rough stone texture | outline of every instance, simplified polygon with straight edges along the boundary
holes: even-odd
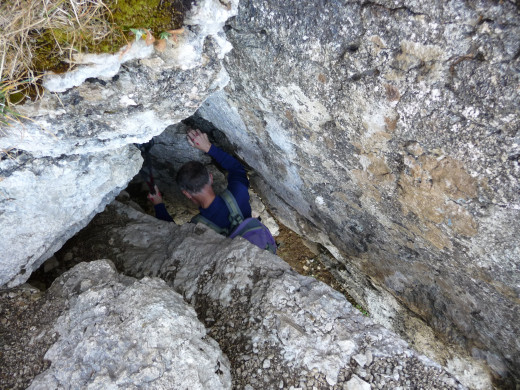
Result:
[[[81,228],[117,194],[140,169],[140,156],[132,143],[143,143],[194,112],[209,94],[223,87],[228,81],[228,75],[222,65],[222,58],[231,49],[221,29],[225,20],[236,13],[238,1],[203,0],[198,2],[185,17],[185,32],[177,42],[170,41],[164,52],[157,53],[142,42],[135,42],[129,50],[113,55],[93,56],[89,55],[78,58],[80,66],[71,73],[46,77],[45,85],[48,89],[42,99],[19,106],[17,110],[29,119],[0,129],[0,228],[2,235],[0,242],[0,286],[14,286],[24,282],[32,271]]]
[[[520,257],[520,164],[520,95],[518,90],[520,69],[520,19],[517,3],[510,1],[425,2],[413,1],[311,1],[241,0],[238,15],[227,24],[227,35],[234,47],[225,64],[232,80],[226,89],[206,101],[198,113],[228,135],[243,159],[263,177],[264,197],[284,223],[327,246],[336,257],[335,274],[346,282],[350,292],[380,321],[401,329],[400,318],[408,310],[427,323],[442,340],[462,348],[477,367],[481,363],[490,369],[497,385],[508,387],[519,381],[520,349],[519,261]],[[471,386],[485,388],[490,384],[477,382],[471,373],[466,380]]]
[[[52,287],[43,293],[27,284],[0,292],[0,365],[0,389],[26,389],[32,383],[30,389],[96,388],[141,388],[168,389],[172,388],[217,389],[230,388],[229,362],[198,320],[195,311],[176,293],[160,279],[146,277],[140,281],[117,273],[110,261],[103,260],[80,264],[56,279]]]
[[[88,223],[96,213],[101,212],[108,203],[125,187],[128,182],[140,169],[142,161],[139,151],[132,145],[120,149],[104,153],[80,154],[54,159],[50,157],[36,158],[23,154],[15,160],[6,159],[0,163],[4,179],[0,184],[0,205],[2,209],[0,216],[0,223],[2,234],[0,241],[0,250],[1,284],[16,285],[25,282],[32,272],[51,256],[71,237]]]
[[[26,389],[36,375],[48,368],[49,362],[44,360],[45,353],[56,340],[58,336],[53,331],[53,327],[63,308],[62,300],[55,299],[49,294],[44,294],[38,289],[27,284],[24,284],[15,288],[0,290],[0,368],[0,388],[13,390]]]
[[[404,0],[367,2],[243,0],[238,16],[228,25],[227,36],[235,47],[226,66],[233,80],[226,93],[210,98],[199,113],[227,133],[247,163],[261,174],[257,187],[283,222],[328,247],[334,256],[330,265],[355,298],[368,307],[373,317],[402,331],[410,321],[425,321],[442,340],[464,347],[468,354],[459,372],[467,368],[466,359],[475,360],[464,381],[474,387],[490,387],[476,371],[480,361],[492,371],[497,384],[511,387],[520,366],[519,325],[519,159],[519,12],[513,1],[421,2]],[[57,95],[49,93],[39,102],[21,109],[32,121],[0,131],[0,147],[14,157],[0,160],[1,285],[20,284],[46,255],[85,223],[94,209],[109,201],[119,184],[107,184],[92,209],[78,212],[85,189],[76,187],[77,175],[43,179],[37,172],[58,171],[86,157],[99,162],[108,154],[127,153],[134,164],[138,155],[128,144],[142,142],[195,111],[210,92],[217,90],[229,80],[219,61],[229,49],[219,29],[225,19],[236,12],[237,1],[198,1],[200,12],[188,17],[187,39],[159,55],[137,44],[115,77],[103,70],[85,83]],[[70,216],[56,233],[42,235],[41,220],[52,228],[55,210]],[[36,194],[31,188],[39,188],[40,216],[48,207],[49,213],[31,223],[34,208],[24,208]],[[35,246],[40,245],[27,259],[11,256],[11,247]],[[34,180],[15,181],[13,161],[19,165],[19,176],[35,176]],[[457,370],[458,360],[449,358],[446,363]],[[110,64],[118,68],[128,53]],[[121,168],[110,165],[99,172],[116,171]],[[402,317],[409,309],[416,317]],[[202,55],[187,56],[202,49]],[[25,161],[30,171],[23,171]]]
[[[96,233],[84,238],[87,245],[104,251],[124,273],[138,277],[147,276],[160,276],[196,308],[199,318],[205,323],[209,335],[217,341],[230,360],[234,389],[319,388],[344,389],[355,383],[361,388],[370,385],[374,388],[391,389],[413,385],[419,388],[465,388],[437,364],[413,351],[396,335],[358,312],[341,294],[315,279],[299,275],[279,258],[252,245],[240,238],[231,240],[219,235],[202,225],[185,224],[181,227],[155,219],[115,201],[105,212],[113,223],[100,224]]]
[[[48,293],[54,297],[54,305],[64,305],[64,312],[55,323],[53,331],[58,334],[57,340],[47,352],[44,358],[51,361],[50,367],[34,379],[28,389],[58,389],[79,388],[104,389],[108,388],[137,389],[145,387],[156,389],[186,388],[193,389],[224,389],[232,386],[228,360],[222,353],[216,342],[207,336],[204,326],[198,321],[194,309],[185,303],[180,295],[176,293],[161,280],[156,278],[144,278],[138,281],[130,277],[119,275],[109,261],[102,260],[78,265],[56,280]]]

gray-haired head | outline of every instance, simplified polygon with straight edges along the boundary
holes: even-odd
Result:
[[[202,191],[203,187],[210,183],[210,176],[208,171],[205,166],[201,163],[197,161],[190,161],[182,166],[177,173],[176,177],[176,181],[181,190],[182,191],[186,191],[192,194],[196,194]]]

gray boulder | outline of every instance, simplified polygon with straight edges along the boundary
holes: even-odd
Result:
[[[201,225],[187,224],[180,227],[148,216],[115,201],[107,210],[113,223],[101,223],[96,234],[85,237],[86,247],[93,246],[105,252],[125,274],[137,277],[150,276],[162,278],[194,306],[200,319],[204,322],[210,336],[216,340],[230,361],[234,388],[256,389],[301,388],[347,388],[351,385],[391,388],[405,387],[410,384],[425,388],[465,388],[457,380],[436,363],[416,353],[398,336],[360,313],[339,293],[328,286],[312,278],[299,275],[278,257],[260,249],[241,238],[230,240]],[[80,257],[88,258],[87,252]]]
[[[34,270],[50,257],[71,237],[82,228],[114,198],[140,169],[142,162],[139,150],[132,146],[127,146],[117,150],[92,154],[64,156],[56,159],[49,157],[35,158],[29,155],[21,155],[15,160],[6,159],[0,162],[4,177],[0,184],[0,190],[5,197],[0,198],[0,223],[2,234],[0,241],[0,285],[14,286],[25,282]]]
[[[56,280],[48,293],[53,295],[55,304],[65,304],[63,312],[56,322],[52,331],[58,335],[56,341],[46,353],[44,358],[51,361],[51,366],[34,379],[28,389],[61,389],[78,388],[101,389],[137,389],[141,388],[160,389],[184,388],[195,389],[228,389],[232,386],[228,360],[222,353],[216,342],[207,336],[204,326],[198,321],[195,311],[183,301],[183,297],[176,293],[161,280],[156,278],[145,278],[138,280],[117,274],[111,261],[101,260],[88,263],[82,263]]]

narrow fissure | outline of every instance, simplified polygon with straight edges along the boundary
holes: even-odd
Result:
[[[176,223],[180,225],[189,222],[192,217],[198,213],[197,208],[182,196],[175,183],[175,169],[179,164],[174,162],[186,159],[173,155],[181,150],[190,155],[189,146],[182,137],[188,126],[200,127],[209,134],[213,143],[231,152],[232,144],[225,135],[210,123],[197,116],[185,119],[181,125],[173,126],[169,129],[169,134],[175,134],[176,137],[158,136],[156,142],[160,151],[153,155],[155,151],[151,145],[153,175],[160,189],[163,188],[166,207]],[[312,277],[327,284],[344,295],[350,303],[365,315],[369,314],[348,292],[345,288],[332,274],[323,260],[324,257],[332,258],[332,256],[322,245],[308,241],[277,220],[275,214],[267,209],[258,195],[251,188],[250,192],[255,215],[262,219],[262,215],[271,220],[270,226],[278,247],[277,255],[285,261],[299,274]],[[63,247],[31,274],[28,283],[43,291],[49,288],[54,280],[65,272],[81,262],[98,260],[107,256],[102,249],[104,245],[91,245],[93,240],[104,244],[104,237],[99,235],[99,231],[106,224],[124,225],[125,221],[116,222],[118,217],[107,209],[99,214],[83,229],[65,243]],[[155,216],[153,204],[146,198],[150,188],[146,183],[150,168],[144,163],[141,171],[115,199],[151,216]],[[221,190],[225,187],[225,175],[211,161],[207,161],[207,166],[216,178],[215,186]],[[177,142],[182,145],[173,145],[172,142]],[[170,144],[170,150],[163,147]],[[84,242],[90,242],[86,247]],[[248,171],[254,174],[249,167]]]

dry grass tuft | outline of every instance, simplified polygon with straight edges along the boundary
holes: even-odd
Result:
[[[2,66],[2,78],[11,80],[23,76],[34,77],[33,71],[35,55],[40,47],[50,44],[54,45],[53,52],[47,52],[47,56],[71,57],[74,53],[80,51],[85,41],[99,42],[114,33],[112,24],[108,20],[107,16],[110,12],[102,0],[9,0],[0,7],[0,28],[2,32],[0,39],[0,46],[5,57]]]
[[[127,33],[136,29],[148,31],[147,37],[151,39],[153,30],[155,34],[162,34],[173,29],[173,34],[179,34],[181,30],[176,30],[182,25],[185,9],[185,0],[0,0],[0,137],[2,133],[2,126],[23,118],[11,107],[27,98],[38,99],[43,91],[39,85],[40,78],[44,71],[65,72],[74,66],[74,55],[83,52],[99,53],[106,52],[115,52],[128,43]]]
[[[6,115],[12,115],[8,105],[17,103],[28,96],[37,97],[39,90],[37,86],[38,78],[44,70],[67,70],[72,64],[73,55],[105,40],[124,37],[122,31],[116,31],[110,17],[110,11],[102,0],[6,0],[0,6],[0,115],[5,123]]]

